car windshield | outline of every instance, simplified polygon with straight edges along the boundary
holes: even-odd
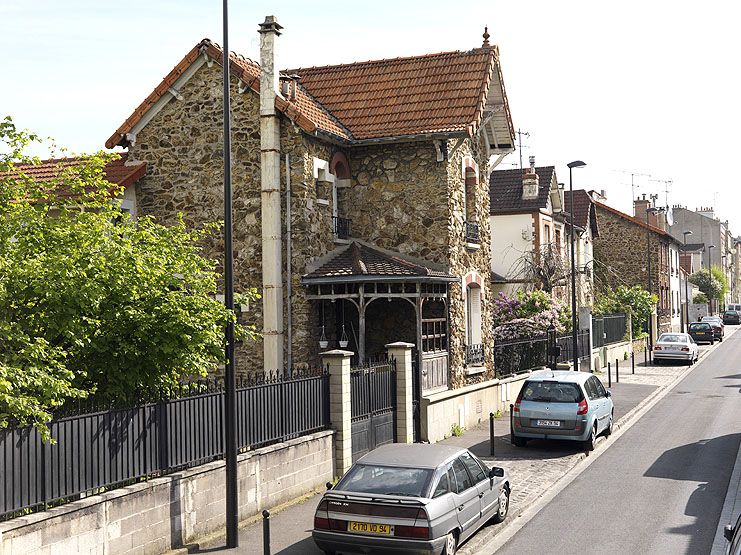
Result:
[[[675,334],[663,334],[658,341],[660,343],[686,343],[687,341],[686,336]]]
[[[706,323],[691,323],[689,327],[690,332],[691,331],[705,331],[709,329],[710,325]]]
[[[423,497],[432,473],[432,469],[425,469],[405,467],[398,467],[364,464],[355,464],[335,488],[339,490],[351,492],[381,494],[411,497]]]
[[[702,321],[705,322],[716,322],[720,320],[720,318],[715,316],[705,316],[707,317],[703,317]]]
[[[582,398],[581,390],[575,383],[564,383],[552,381],[539,381],[537,382],[527,382],[524,387],[521,400],[525,401],[559,403],[578,403]]]

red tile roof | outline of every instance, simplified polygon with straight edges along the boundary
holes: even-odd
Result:
[[[470,127],[477,127],[494,70],[495,50],[488,48],[480,48],[465,52],[450,52],[427,55],[339,65],[296,69],[289,72],[299,75],[299,82],[350,130],[356,140],[438,133],[461,132],[468,133]]]
[[[460,51],[386,60],[291,70],[284,73],[299,75],[295,99],[287,99],[276,96],[275,107],[292,120],[306,133],[324,133],[339,141],[353,143],[358,141],[432,134],[460,134],[472,136],[481,123],[490,86],[494,83],[502,87],[501,95],[510,135],[507,144],[511,145],[513,132],[499,67],[497,47],[487,47],[464,52]],[[222,48],[205,38],[186,55],[106,142],[106,148],[128,145],[127,135],[144,116],[169,90],[178,79],[202,54],[221,64],[223,54]],[[259,94],[259,63],[232,53],[230,57],[230,72]]]
[[[587,226],[591,226],[593,236],[598,236],[598,228],[595,207],[589,194],[584,190],[573,191],[574,203],[574,208],[573,212],[574,218],[574,225],[586,230]],[[571,195],[569,191],[564,191],[564,211],[569,214],[572,214],[571,201]]]
[[[676,244],[681,245],[681,242],[674,237],[669,233],[659,228],[644,222],[639,219],[622,212],[612,207],[593,199],[594,204],[598,209],[603,209],[628,221],[646,229],[648,229],[665,238],[670,240]]]
[[[458,279],[444,271],[433,267],[434,265],[425,261],[412,259],[395,253],[388,252],[361,242],[354,241],[349,245],[336,248],[319,267],[303,276],[301,280],[307,283],[312,283],[334,281],[342,281],[353,277],[355,281],[373,281],[379,278],[408,278],[412,280],[416,278],[434,278],[445,281],[450,281]]]
[[[120,158],[109,162],[104,168],[106,179],[110,182],[120,186],[127,187],[133,184],[146,174],[146,162],[140,161],[127,164],[128,153],[122,153]],[[37,182],[49,182],[56,178],[64,168],[71,167],[79,164],[79,158],[70,157],[64,158],[42,160],[39,165],[16,165],[15,169],[32,178]]]

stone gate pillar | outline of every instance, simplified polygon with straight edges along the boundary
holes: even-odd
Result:
[[[335,475],[341,476],[348,471],[352,464],[351,398],[350,367],[350,358],[355,353],[343,350],[332,350],[321,353],[322,361],[322,366],[327,368],[329,373],[330,391],[329,399],[330,419],[332,427],[336,432],[335,439]]]
[[[385,345],[389,359],[396,359],[396,443],[412,443],[414,439],[413,389],[412,366],[412,354],[413,344],[404,342],[396,342]]]

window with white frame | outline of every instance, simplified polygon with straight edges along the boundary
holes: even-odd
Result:
[[[466,304],[467,320],[466,318],[467,328],[467,341],[468,345],[477,345],[481,344],[481,288],[478,284],[472,283],[467,286]]]

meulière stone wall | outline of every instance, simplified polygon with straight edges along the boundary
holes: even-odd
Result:
[[[611,212],[597,206],[596,212],[600,236],[594,238],[595,279],[595,287],[597,291],[616,288],[621,285],[638,285],[646,289],[648,288],[647,266],[647,230]],[[651,242],[651,269],[653,288],[653,293],[658,295],[658,286],[660,282],[660,243],[667,243],[652,231]],[[669,316],[659,315],[659,331],[666,330],[671,324]],[[664,275],[664,281],[669,279]]]
[[[221,68],[216,64],[209,68],[205,64],[181,89],[182,100],[172,100],[139,132],[135,143],[130,149],[130,158],[148,161],[147,175],[137,184],[137,196],[140,215],[153,215],[161,224],[172,225],[180,212],[189,226],[198,227],[210,222],[223,221],[223,157]],[[317,205],[312,172],[312,156],[328,159],[329,149],[301,133],[286,118],[281,117],[281,179],[283,192],[286,186],[285,155],[289,154],[292,192],[293,334],[294,361],[298,364],[306,362],[312,350],[312,307],[306,300],[299,280],[308,260],[324,254],[333,247],[329,208]],[[250,90],[239,94],[235,80],[232,84],[232,152],[234,283],[236,293],[254,287],[260,292],[262,288],[259,97]],[[262,340],[238,345],[236,351],[238,372],[262,370]],[[223,233],[215,233],[203,242],[204,254],[215,261],[220,272],[223,267]],[[262,303],[258,300],[240,320],[262,329]],[[285,230],[285,196],[283,196],[284,234]],[[284,297],[284,312],[290,306]],[[284,239],[283,268],[286,255]]]
[[[477,377],[466,377],[464,371],[466,336],[466,301],[464,295],[464,284],[460,282],[452,283],[450,289],[450,328],[457,331],[451,334],[450,340],[451,354],[451,383],[454,388],[494,377],[491,326],[492,290],[490,280],[491,235],[489,213],[488,162],[477,139],[466,139],[450,158],[447,165],[448,201],[447,211],[448,221],[448,254],[450,262],[451,273],[462,277],[474,270],[482,279],[481,320],[481,339],[484,350],[486,370],[485,374]],[[469,218],[475,219],[479,226],[480,240],[478,249],[466,247],[464,224],[466,217],[464,208],[465,182],[462,159],[469,155],[478,165],[479,175],[473,195],[468,195],[475,200],[475,209],[468,208]],[[457,141],[449,140],[448,145],[448,152],[452,152]]]

